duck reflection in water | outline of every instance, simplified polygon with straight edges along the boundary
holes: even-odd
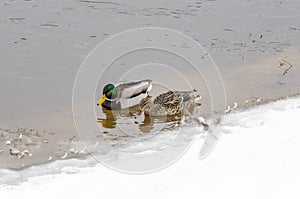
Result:
[[[98,118],[97,121],[102,124],[103,127],[109,129],[113,129],[117,128],[118,123],[120,124],[121,122],[119,121],[127,117],[128,118],[132,118],[134,121],[132,124],[138,125],[138,128],[141,133],[147,133],[151,132],[154,128],[154,119],[150,118],[149,116],[145,116],[142,121],[135,121],[134,117],[133,117],[136,113],[138,109],[135,107],[136,108],[132,108],[121,110],[112,110],[102,109],[103,112],[105,116],[104,118]]]
[[[116,123],[117,125],[116,119],[117,121],[116,116],[113,112],[114,111],[103,109],[102,109],[104,114],[105,114],[106,117],[104,118],[97,118],[97,121],[102,124],[102,125],[104,128],[108,128],[111,129],[116,128]]]
[[[180,124],[182,117],[180,114],[175,115],[166,117],[150,117],[149,115],[145,115],[137,120],[134,116],[136,115],[138,111],[138,107],[136,106],[131,108],[122,110],[112,110],[102,109],[103,112],[105,116],[105,118],[98,118],[98,122],[102,124],[103,127],[109,129],[113,129],[117,128],[118,123],[120,124],[122,120],[123,119],[128,118],[132,118],[134,122],[132,124],[136,124],[138,128],[141,133],[151,133],[156,126],[158,129],[165,128],[169,129],[173,129]]]
[[[138,107],[136,106],[125,109],[117,110],[110,110],[103,108],[102,110],[103,114],[104,112],[105,118],[97,118],[97,121],[102,124],[103,127],[105,128],[112,129],[116,128],[118,119],[127,117],[131,117],[136,114],[135,113]]]
[[[158,131],[163,130],[168,130],[166,129],[173,130],[174,130],[180,125],[182,117],[182,115],[178,114],[176,115],[164,117],[152,117],[148,115],[144,115],[144,116],[143,120],[139,123],[139,128],[140,132],[146,133],[150,133],[155,127]]]

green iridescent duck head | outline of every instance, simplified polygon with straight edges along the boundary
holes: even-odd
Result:
[[[101,98],[97,103],[97,106],[99,106],[103,104],[106,100],[110,101],[114,101],[117,97],[117,91],[116,87],[112,84],[107,84],[103,89],[103,94]]]

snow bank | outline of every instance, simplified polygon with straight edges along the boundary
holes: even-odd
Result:
[[[2,184],[0,190],[1,198],[53,198],[57,197],[80,198],[195,198],[280,198],[300,198],[300,192],[298,188],[300,183],[300,97],[271,103],[242,112],[231,113],[225,118],[222,137],[213,152],[204,160],[199,160],[199,155],[202,139],[198,137],[184,157],[168,168],[158,172],[144,175],[132,175],[119,173],[98,164],[82,168],[83,160],[67,160],[39,166],[39,169],[51,170],[60,164],[64,165],[58,174],[46,174],[29,177],[27,181],[15,186]]]

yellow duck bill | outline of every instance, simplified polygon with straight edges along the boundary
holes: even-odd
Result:
[[[105,94],[103,94],[101,98],[97,103],[97,106],[99,106],[103,104],[105,102],[106,98]]]

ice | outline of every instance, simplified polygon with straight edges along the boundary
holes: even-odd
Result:
[[[223,126],[223,135],[213,152],[204,160],[199,160],[199,153],[203,139],[198,135],[192,146],[182,158],[169,167],[157,172],[143,175],[133,175],[120,173],[97,163],[92,159],[78,160],[74,159],[58,161],[44,165],[36,166],[20,171],[1,170],[2,181],[0,190],[2,198],[52,198],[57,197],[84,198],[152,198],[233,198],[300,198],[298,186],[300,182],[300,160],[299,156],[300,150],[299,118],[300,114],[300,97],[274,102],[244,111],[231,113],[226,116]],[[12,180],[23,178],[21,182],[11,185]]]

